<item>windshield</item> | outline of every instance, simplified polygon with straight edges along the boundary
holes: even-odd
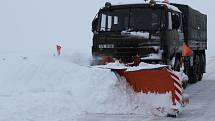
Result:
[[[102,14],[100,16],[101,25],[100,26],[100,31],[118,31],[127,30],[129,26],[129,10],[127,9],[122,9],[122,10],[106,11],[102,12]]]
[[[99,15],[100,21],[100,31],[123,31],[127,30],[136,31],[152,31],[161,30],[165,25],[164,26],[164,21],[165,17],[162,17],[162,11],[161,9],[145,8],[134,8],[132,9],[121,9],[105,11],[101,12],[100,17]]]

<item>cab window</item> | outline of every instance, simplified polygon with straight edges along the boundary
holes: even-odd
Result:
[[[181,23],[182,25],[182,18],[180,13],[174,12],[168,12],[169,25],[168,29],[169,27],[169,30],[181,30],[182,28]]]

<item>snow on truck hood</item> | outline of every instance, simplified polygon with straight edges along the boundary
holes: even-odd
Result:
[[[122,31],[121,34],[124,35],[133,36],[138,37],[142,37],[146,39],[148,39],[150,34],[149,32],[134,32]]]

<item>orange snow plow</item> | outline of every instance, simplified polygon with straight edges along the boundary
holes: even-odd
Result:
[[[120,78],[123,77],[133,89],[134,91],[138,93],[140,92],[146,94],[154,94],[157,96],[169,94],[169,96],[164,98],[168,98],[168,107],[158,106],[155,107],[158,111],[162,113],[162,115],[166,116],[176,117],[181,111],[182,107],[185,107],[188,103],[189,105],[189,96],[185,94],[184,95],[183,82],[184,81],[182,78],[183,76],[177,72],[173,71],[170,66],[166,65],[154,64],[149,64],[138,61],[139,60],[138,55],[137,57],[133,62],[128,64],[120,63],[120,61],[115,61],[109,57],[105,58],[104,63],[104,65],[97,66],[104,69],[110,69],[115,73],[117,77],[121,77],[118,79],[121,80]],[[169,109],[164,109],[167,108]]]
[[[116,73],[120,76],[125,78],[130,85],[131,86],[132,86],[135,92],[140,92],[148,94],[148,93],[163,94],[170,93],[171,95],[171,112],[168,112],[168,115],[173,117],[177,116],[179,112],[181,107],[183,107],[189,103],[189,97],[187,97],[183,95],[183,91],[182,82],[179,76],[175,74],[173,70],[169,69],[169,67],[167,66],[161,66],[161,67],[149,69],[133,68],[134,67],[128,68],[119,68],[121,69],[112,68],[111,70]],[[162,107],[157,107],[158,110],[162,109]]]

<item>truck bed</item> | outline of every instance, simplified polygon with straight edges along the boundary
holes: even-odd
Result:
[[[186,5],[171,3],[171,5],[173,5],[179,8],[183,15],[183,20],[184,32],[185,40],[193,50],[203,50],[207,49],[207,15],[203,14],[196,10],[192,8],[187,5]]]

